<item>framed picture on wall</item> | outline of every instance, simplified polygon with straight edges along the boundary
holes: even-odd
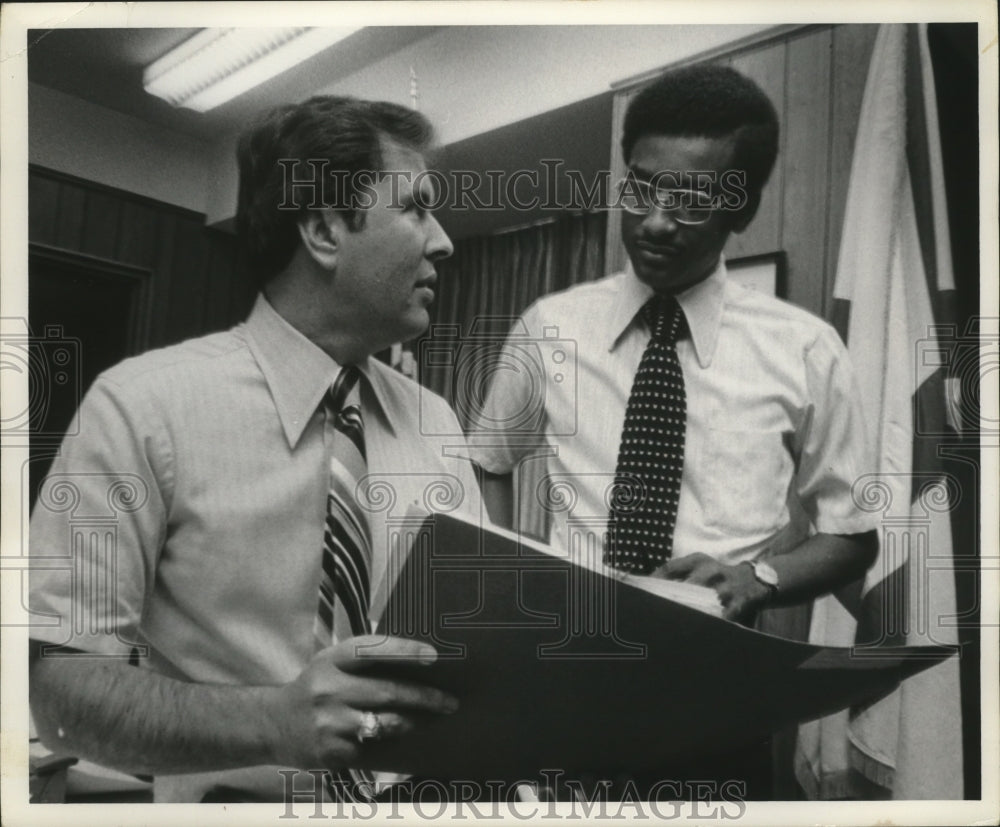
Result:
[[[742,283],[753,289],[782,298],[787,298],[787,277],[786,256],[784,251],[774,252],[726,260],[726,267],[729,278]]]

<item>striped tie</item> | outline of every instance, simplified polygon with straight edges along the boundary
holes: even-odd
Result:
[[[331,435],[330,482],[327,502],[319,602],[314,631],[318,648],[324,648],[349,637],[369,633],[369,578],[372,549],[371,533],[366,516],[357,504],[356,487],[367,471],[363,425],[359,406],[357,385],[359,371],[354,365],[343,369],[327,395],[326,404],[327,423],[332,424]]]
[[[651,338],[640,362],[629,397],[622,434],[610,511],[605,563],[629,572],[647,574],[665,562],[671,555],[683,466],[686,419],[686,398],[683,373],[677,357],[675,343],[687,331],[683,312],[674,297],[653,297],[641,310],[651,334]]]
[[[325,410],[331,443],[330,478],[324,536],[318,610],[314,625],[314,633],[317,650],[351,637],[371,633],[371,625],[369,617],[372,538],[366,515],[358,506],[356,490],[367,469],[363,422],[360,409],[358,383],[360,372],[355,365],[344,367],[325,398]],[[374,796],[374,778],[367,770],[345,769],[327,777],[328,789],[336,801],[370,801]]]

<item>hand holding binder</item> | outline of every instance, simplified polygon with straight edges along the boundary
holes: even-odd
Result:
[[[792,723],[811,719],[890,692],[899,681],[953,654],[945,647],[858,650],[826,648],[773,637],[713,616],[712,590],[670,581],[647,582],[580,565],[538,544],[444,513],[410,523],[410,552],[398,575],[378,629],[383,634],[412,637],[431,643],[440,655],[425,679],[461,698],[457,714],[425,722],[404,739],[364,745],[367,766],[439,777],[527,777],[546,768],[606,772],[651,770],[680,756],[719,751],[759,737]],[[686,597],[709,612],[678,602]]]

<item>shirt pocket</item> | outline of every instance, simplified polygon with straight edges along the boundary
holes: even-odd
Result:
[[[736,536],[776,530],[785,523],[787,495],[793,469],[792,461],[785,447],[781,431],[709,428],[702,459],[705,464],[701,475],[706,482],[703,499],[705,506],[704,518],[707,525]]]

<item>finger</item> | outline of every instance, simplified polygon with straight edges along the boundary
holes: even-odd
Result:
[[[711,558],[702,553],[697,553],[677,558],[668,560],[663,567],[665,576],[669,579],[687,579],[691,572],[698,568]]]
[[[429,665],[437,661],[437,653],[433,646],[416,640],[380,635],[366,635],[347,639],[337,644],[330,651],[334,664],[345,672],[356,673],[375,665],[394,664]]]
[[[406,681],[364,677],[356,677],[343,684],[338,695],[340,702],[361,711],[373,711],[392,710],[400,712],[427,712],[439,714],[449,714],[457,710],[459,705],[458,699],[452,694],[434,687]]]
[[[731,599],[728,603],[724,605],[723,618],[729,620],[738,621],[742,620],[747,613],[748,609],[746,602],[738,599]]]
[[[389,711],[381,711],[376,713],[372,710],[367,710],[363,712],[358,711],[357,716],[358,720],[355,729],[355,739],[362,744],[387,738],[393,738],[398,737],[412,730],[416,724],[412,717]],[[373,715],[374,721],[368,719],[369,714]],[[368,726],[374,722],[374,729]]]
[[[727,620],[737,621],[741,613],[735,603],[731,603],[728,605],[724,606],[723,614],[723,618]]]
[[[724,607],[730,606],[733,602],[735,597],[735,593],[728,583],[715,588],[720,602]]]
[[[697,585],[712,587],[720,581],[721,577],[721,573],[716,567],[705,565],[692,571],[685,580],[685,582]]]
[[[650,573],[650,576],[665,579],[669,579],[669,561],[656,568]]]
[[[663,577],[667,579],[680,580],[686,580],[693,568],[692,562],[682,559],[680,560],[669,560],[660,570]]]
[[[705,586],[713,586],[723,579],[723,567],[716,561],[703,555],[703,559],[686,564],[683,578],[684,582]]]

